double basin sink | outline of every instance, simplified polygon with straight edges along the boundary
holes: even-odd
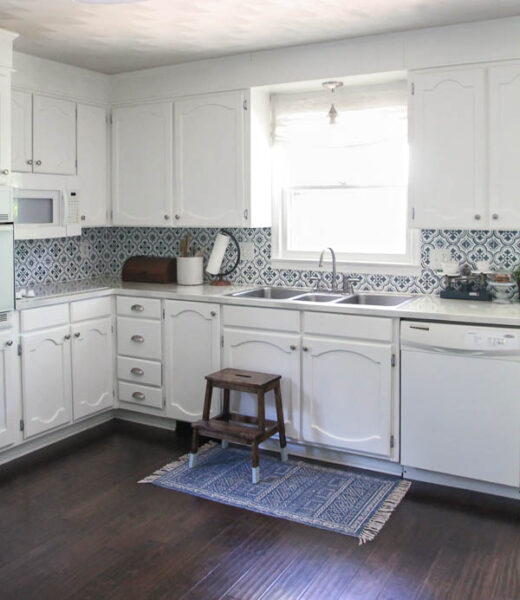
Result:
[[[413,296],[402,295],[361,293],[349,294],[343,294],[332,292],[325,292],[315,291],[311,292],[301,289],[277,287],[261,287],[253,289],[231,293],[229,296],[243,298],[286,300],[292,302],[305,302],[322,303],[338,305],[344,304],[353,305],[382,306],[388,306],[395,307],[400,306],[412,300]]]

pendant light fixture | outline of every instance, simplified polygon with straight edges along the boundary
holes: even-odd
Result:
[[[340,81],[327,81],[322,83],[323,87],[331,91],[332,96],[336,89],[342,87],[343,83]],[[329,112],[328,111],[329,122],[331,125],[335,124],[338,113],[335,107],[333,101],[332,103]]]

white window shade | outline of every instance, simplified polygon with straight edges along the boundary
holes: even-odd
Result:
[[[333,94],[325,90],[309,93],[274,94],[271,98],[273,118],[273,157],[278,191],[275,195],[273,238],[274,256],[283,259],[311,259],[325,246],[333,246],[343,262],[386,263],[414,263],[413,236],[408,228],[407,213],[408,150],[407,87],[405,80],[381,84],[340,88]],[[338,113],[335,124],[329,124],[328,113],[332,102]]]

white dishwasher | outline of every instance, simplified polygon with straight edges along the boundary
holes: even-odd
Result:
[[[509,486],[520,487],[520,329],[410,321],[401,321],[401,461],[404,466]]]

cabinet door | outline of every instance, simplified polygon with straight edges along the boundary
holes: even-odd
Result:
[[[294,439],[298,439],[300,434],[300,346],[299,336],[285,333],[266,332],[259,330],[242,330],[224,329],[224,345],[223,366],[277,374],[282,375],[281,386],[285,426],[287,436]],[[257,416],[257,403],[256,396],[249,394],[232,392],[231,403],[233,411],[248,415]],[[266,411],[266,418],[276,420],[276,412],[273,394],[271,392],[265,397]]]
[[[172,207],[172,104],[167,102],[114,109],[112,113],[113,221],[114,225],[155,226],[171,224]]]
[[[204,376],[220,369],[220,329],[219,306],[205,303],[174,301],[165,301],[165,362],[166,414],[170,417],[191,422],[201,418],[206,384]],[[220,408],[217,390],[213,393],[212,416],[219,413]]]
[[[24,434],[26,438],[39,434],[70,422],[72,414],[72,397],[70,331],[68,325],[36,333],[24,335],[22,341],[22,383],[23,405],[25,427]]]
[[[392,379],[391,375],[392,349],[391,344],[378,344],[309,337],[303,340],[303,386],[302,417],[303,437],[305,441],[327,445],[353,451],[390,456],[390,447],[392,402]]]
[[[11,332],[0,334],[0,449],[12,444],[16,441],[19,430],[20,408],[19,383],[19,365],[17,353],[17,344],[15,338]]]
[[[76,104],[71,101],[35,95],[33,99],[33,172],[38,173],[71,175],[76,174]]]
[[[507,66],[493,67],[489,68],[490,136],[490,203],[491,227],[496,228],[516,229],[520,227],[520,204],[518,198],[518,191],[520,187],[520,170],[518,166],[518,157],[520,153],[520,64],[514,64]]]
[[[107,224],[108,204],[108,191],[107,158],[108,143],[106,110],[102,107],[77,104],[77,132],[78,176],[80,195],[80,217],[82,226],[99,226]]]
[[[113,341],[111,317],[73,325],[72,350],[72,370],[73,412],[75,420],[99,411],[113,406],[113,374],[114,370],[113,347]]]
[[[19,172],[32,172],[32,94],[26,92],[12,91],[11,100],[11,128],[12,170]]]
[[[411,97],[410,132],[411,143],[410,154],[410,185],[413,225],[422,228],[483,228],[488,226],[486,188],[486,158],[485,69],[474,68],[465,70],[447,70],[412,74],[414,93]]]
[[[9,178],[11,167],[11,99],[10,74],[10,70],[0,68],[0,184],[5,184],[9,182]]]
[[[175,150],[176,214],[180,217],[177,222],[184,226],[206,227],[227,226],[241,226],[245,225],[244,156],[245,147],[244,140],[244,105],[245,97],[242,92],[230,92],[176,101],[175,106]]]

